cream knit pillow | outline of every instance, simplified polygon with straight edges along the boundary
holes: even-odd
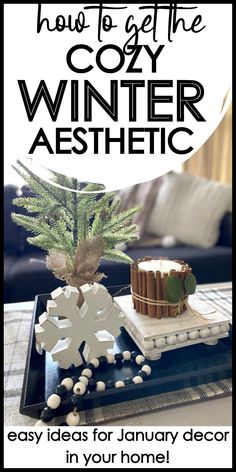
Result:
[[[225,213],[232,210],[232,190],[231,185],[226,185],[210,180],[204,178],[196,177],[186,173],[179,173],[170,172],[164,176],[163,182],[159,190],[155,205],[151,213],[147,227],[147,231],[151,234],[162,237],[166,235],[174,236],[181,243],[207,248],[214,246],[218,240],[221,221]]]

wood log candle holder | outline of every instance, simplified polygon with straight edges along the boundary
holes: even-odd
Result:
[[[148,316],[152,318],[175,317],[185,311],[187,302],[188,294],[194,293],[196,287],[195,283],[196,279],[192,274],[188,279],[189,283],[191,278],[191,284],[186,284],[187,277],[192,271],[191,267],[182,260],[177,260],[171,261],[166,258],[159,259],[150,256],[138,259],[131,264],[131,282],[133,303],[134,307],[137,312]],[[183,281],[181,283],[174,281],[174,285],[182,291],[179,299],[170,299],[170,282],[173,286],[173,277]],[[189,291],[187,285],[191,285]]]

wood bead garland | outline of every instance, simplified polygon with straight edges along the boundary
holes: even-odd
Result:
[[[66,415],[66,424],[69,426],[77,426],[80,421],[80,416],[77,409],[80,408],[81,397],[90,392],[94,391],[101,392],[107,390],[111,390],[114,388],[124,388],[128,385],[135,384],[141,384],[151,373],[151,369],[144,356],[136,352],[124,351],[123,353],[109,354],[92,359],[90,362],[85,365],[79,377],[75,376],[71,378],[67,377],[62,380],[60,385],[56,386],[54,393],[50,395],[47,401],[47,406],[41,411],[40,418],[35,424],[35,426],[45,426],[49,424],[55,415],[54,413],[59,407],[62,401],[70,391],[72,393],[70,401],[74,409]],[[138,367],[140,369],[134,377],[116,381],[109,380],[105,382],[99,380],[97,381],[93,378],[95,370],[99,368],[102,370],[106,366],[112,364],[116,367],[121,367],[123,362],[125,363],[128,361],[135,363]]]

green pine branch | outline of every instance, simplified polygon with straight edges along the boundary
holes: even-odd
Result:
[[[106,249],[102,258],[117,262],[130,263],[134,262],[133,261],[128,255],[119,250],[115,249]]]
[[[18,161],[14,168],[27,183],[32,192],[31,196],[14,198],[13,204],[27,211],[28,215],[12,213],[12,218],[15,223],[22,226],[33,235],[27,239],[29,243],[48,251],[52,250],[66,254],[73,260],[80,241],[99,236],[105,241],[103,258],[119,262],[131,263],[132,259],[124,253],[113,248],[119,244],[137,239],[137,225],[132,224],[132,218],[139,208],[132,208],[126,211],[120,212],[120,200],[115,193],[101,193],[104,189],[104,185],[91,183],[82,188],[77,179],[68,177],[52,172],[50,177],[58,187],[48,183],[41,179],[32,172],[22,163]]]
[[[52,185],[41,179],[35,174],[28,169],[20,160],[17,160],[15,165],[12,166],[13,168],[28,184],[33,193],[41,197],[47,197],[50,195],[51,200],[59,203],[63,206],[65,204],[64,191]]]
[[[135,207],[123,212],[121,212],[112,217],[107,222],[104,226],[104,230],[110,231],[114,232],[127,225],[132,219],[134,215],[139,209],[139,207]]]

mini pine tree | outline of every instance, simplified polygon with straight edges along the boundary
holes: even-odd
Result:
[[[52,177],[55,185],[46,182],[30,171],[19,159],[13,169],[25,180],[32,192],[32,196],[14,198],[14,204],[27,210],[30,215],[12,213],[12,220],[22,226],[34,235],[27,238],[28,242],[49,252],[46,259],[47,266],[54,274],[58,278],[78,288],[85,283],[99,282],[105,275],[97,272],[101,258],[109,259],[118,262],[131,263],[132,259],[125,253],[115,248],[120,243],[125,243],[131,240],[137,239],[137,226],[131,223],[133,215],[138,211],[137,207],[124,212],[120,212],[120,200],[115,193],[98,193],[105,189],[103,185],[90,183],[83,188],[77,179],[52,173]]]

